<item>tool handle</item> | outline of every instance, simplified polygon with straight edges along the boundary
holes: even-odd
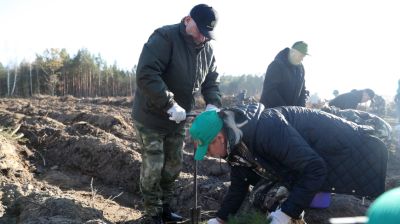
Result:
[[[193,117],[193,118],[197,116],[198,114],[199,113],[191,112],[186,114],[186,118]]]

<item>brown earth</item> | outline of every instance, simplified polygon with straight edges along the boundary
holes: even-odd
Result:
[[[36,96],[30,99],[8,98],[0,99],[0,223],[138,223],[143,214],[143,210],[138,185],[141,160],[139,147],[130,115],[132,98],[86,98],[80,99],[69,96],[65,97]],[[229,185],[229,168],[225,162],[217,159],[206,159],[198,164],[198,176],[199,204],[202,208],[202,219],[205,220],[215,214]],[[306,211],[306,220],[310,223],[328,223],[329,217],[357,216],[364,215],[370,201],[351,196],[334,195],[332,205],[327,209]],[[189,218],[189,210],[194,206],[193,175],[194,166],[192,154],[193,150],[188,138],[184,151],[184,167],[177,182],[176,196],[172,204],[178,212]],[[399,150],[391,146],[388,174],[388,188],[399,186],[400,173]],[[229,98],[224,104],[230,104]]]

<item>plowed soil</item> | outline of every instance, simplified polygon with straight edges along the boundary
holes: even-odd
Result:
[[[141,160],[140,149],[131,120],[131,98],[87,98],[36,96],[30,99],[8,98],[0,98],[0,223],[135,223],[139,223],[143,214],[143,209],[138,186]],[[202,219],[206,220],[215,214],[229,185],[229,168],[226,162],[215,159],[206,159],[198,164],[198,201],[202,209]],[[329,217],[357,216],[364,215],[371,201],[351,196],[335,195],[331,207],[323,210],[306,210],[306,220],[310,223],[328,223]],[[193,148],[189,138],[187,138],[184,154],[184,167],[177,182],[176,196],[171,205],[181,214],[190,219],[190,208],[194,207],[193,172],[194,168],[193,155]],[[388,188],[399,186],[400,169],[398,150],[393,143],[391,147],[387,182]]]

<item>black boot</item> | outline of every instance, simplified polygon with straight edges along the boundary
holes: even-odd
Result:
[[[163,218],[159,215],[155,216],[153,216],[151,217],[152,221],[152,224],[164,224]]]
[[[183,220],[182,216],[179,215],[175,213],[174,214],[169,205],[170,204],[164,204],[163,207],[162,220],[163,218],[164,223],[168,224],[177,223],[183,221]]]

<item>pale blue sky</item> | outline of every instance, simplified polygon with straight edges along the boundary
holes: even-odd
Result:
[[[307,87],[312,93],[317,92],[324,98],[331,98],[333,89],[337,89],[342,93],[355,88],[373,88],[377,94],[390,98],[395,94],[400,73],[399,69],[400,37],[399,26],[400,14],[395,0],[274,0],[252,0],[246,1],[224,0],[147,0],[143,1],[129,0],[0,0],[0,61],[3,65],[19,63],[22,59],[33,60],[35,53],[41,53],[47,48],[66,48],[72,56],[81,48],[86,48],[92,53],[100,53],[109,64],[116,62],[122,68],[130,69],[136,64],[143,45],[154,29],[163,25],[178,23],[197,3],[206,3],[212,5],[218,11],[220,19],[216,28],[217,40],[213,42],[220,74],[264,74],[268,65],[282,48],[291,46],[295,41],[302,40],[308,43],[311,56],[304,59]]]

